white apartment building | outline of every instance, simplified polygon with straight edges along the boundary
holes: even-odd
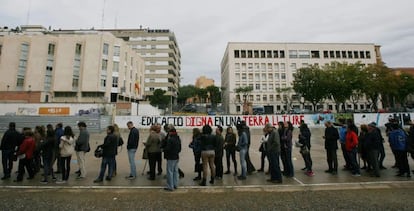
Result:
[[[252,86],[254,91],[250,92],[247,100],[252,103],[253,107],[259,106],[264,108],[267,113],[275,113],[289,110],[295,108],[305,108],[312,109],[311,105],[304,102],[293,91],[289,93],[279,93],[275,90],[279,88],[287,88],[292,87],[292,83],[294,79],[293,74],[300,68],[310,65],[316,65],[323,66],[334,61],[352,63],[360,62],[364,64],[372,64],[381,61],[380,46],[374,44],[346,43],[269,43],[247,42],[230,42],[228,44],[221,63],[221,86],[225,88],[223,95],[223,104],[225,111],[230,114],[240,114],[243,110],[243,97],[235,92],[235,88]],[[353,105],[347,105],[346,108],[358,110],[362,110],[367,109],[367,102],[361,102],[355,109]],[[334,102],[328,102],[322,107],[317,109],[335,110]],[[292,107],[288,108],[286,102],[287,99],[292,99]]]
[[[98,103],[123,102],[135,102],[143,99],[144,71],[144,60],[122,40],[110,33],[91,30],[49,30],[39,26],[23,26],[15,31],[5,28],[0,29],[0,77],[0,90],[1,94],[0,101],[5,102],[27,102],[31,103],[48,102],[94,102]]]
[[[117,37],[122,39],[138,53],[145,61],[145,94],[147,101],[149,96],[153,95],[154,90],[159,89],[166,91],[166,95],[171,96],[171,102],[175,102],[180,84],[181,74],[181,54],[176,39],[175,35],[170,29],[156,29],[142,28],[138,29],[109,29],[101,30],[113,33]]]

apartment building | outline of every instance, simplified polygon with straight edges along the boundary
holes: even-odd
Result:
[[[143,89],[144,85],[144,60],[122,40],[110,33],[93,30],[52,30],[39,26],[29,25],[14,29],[4,28],[0,29],[0,80],[1,102],[27,102],[31,103],[50,102],[75,102],[86,103],[135,102],[143,99],[144,95]]]
[[[268,43],[246,42],[230,42],[228,44],[221,63],[221,86],[225,88],[223,94],[223,105],[226,112],[232,114],[240,114],[243,110],[243,98],[246,97],[248,102],[252,103],[251,107],[264,107],[265,113],[276,113],[286,111],[295,108],[305,109],[304,108],[312,109],[311,105],[306,103],[295,94],[293,90],[289,92],[277,92],[278,89],[289,89],[294,79],[293,74],[300,68],[310,65],[316,65],[323,66],[334,61],[352,63],[360,62],[364,64],[372,64],[381,61],[380,46],[374,44],[354,43]],[[252,92],[245,96],[235,92],[235,88],[253,86]],[[367,109],[367,103],[361,101],[355,109],[353,105],[346,105],[348,109],[362,110]],[[335,110],[334,102],[328,102],[318,109]],[[292,107],[288,108],[286,101],[290,98]]]
[[[175,35],[170,29],[156,29],[142,28],[138,29],[106,29],[101,31],[109,32],[113,33],[116,37],[123,39],[130,46],[145,60],[145,76],[144,91],[147,101],[149,96],[153,95],[154,90],[159,89],[166,91],[166,95],[171,96],[172,102],[176,102],[176,98],[178,93],[178,89],[180,85],[181,73],[181,55]]]

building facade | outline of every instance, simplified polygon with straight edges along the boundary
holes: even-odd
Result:
[[[153,95],[154,90],[159,89],[166,91],[166,95],[171,96],[171,101],[175,102],[180,84],[181,72],[181,55],[175,35],[171,30],[165,29],[145,29],[142,28],[138,29],[106,29],[101,31],[111,32],[117,37],[122,39],[138,53],[145,61],[145,78],[144,89],[146,99]]]
[[[1,94],[0,101],[5,102],[27,102],[31,103],[48,102],[73,102],[88,103],[131,102],[135,102],[143,99],[144,93],[142,89],[144,80],[144,60],[121,39],[117,38],[111,33],[92,30],[48,30],[40,26],[22,26],[18,30],[0,29],[0,72],[2,76],[0,80],[0,90]]]
[[[293,75],[296,73],[297,69],[311,65],[323,66],[332,62],[341,62],[353,63],[360,62],[363,64],[373,64],[382,61],[380,51],[380,46],[373,44],[319,43],[270,43],[230,42],[228,44],[221,63],[221,86],[225,88],[223,91],[223,104],[225,112],[232,114],[239,114],[243,112],[244,98],[253,105],[251,107],[264,107],[265,113],[273,113],[286,112],[291,109],[297,108],[304,109],[304,107],[308,108],[311,106],[295,95],[294,91],[281,93],[275,90],[282,89],[289,90],[294,79]],[[246,96],[242,96],[234,90],[240,87],[253,87],[253,90]],[[334,102],[328,102],[319,109],[335,110]],[[367,109],[367,102],[361,102],[354,110],[362,110]],[[286,99],[293,99],[292,107],[288,108],[286,104]],[[348,109],[354,105],[347,105]]]

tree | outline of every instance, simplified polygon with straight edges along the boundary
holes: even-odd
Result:
[[[399,75],[397,79],[398,81],[397,85],[398,85],[397,91],[398,89],[398,91],[395,96],[397,102],[402,106],[406,106],[407,97],[411,94],[414,93],[414,78],[412,75],[405,73],[403,73]]]
[[[202,88],[197,88],[196,86],[195,91],[195,93],[198,98],[200,103],[204,103],[206,102],[208,97],[208,93],[206,89]]]
[[[217,104],[221,102],[221,92],[219,88],[213,85],[206,87],[206,89],[209,95],[211,102],[212,107],[213,109],[217,108]]]
[[[192,98],[196,96],[196,87],[195,89],[194,85],[187,85],[185,86],[179,87],[179,93],[177,97],[177,103],[183,106],[184,105],[186,104],[187,100],[187,99]]]
[[[307,101],[311,102],[313,106],[313,110],[316,111],[316,107],[324,98],[328,96],[328,92],[326,92],[326,73],[317,66],[312,66],[307,67],[298,69],[296,74],[294,74],[293,89]]]
[[[293,91],[294,91],[292,87],[287,87],[285,88],[276,88],[276,90],[278,93],[282,93],[283,95],[282,99],[284,102],[287,110],[290,110],[292,107],[293,100],[291,94],[292,96]]]
[[[240,97],[240,93],[243,97],[243,109],[242,113],[244,114],[249,113],[248,106],[249,105],[248,100],[247,98],[249,94],[253,91],[253,87],[251,86],[248,86],[244,87],[239,87],[234,89],[235,93],[237,93]]]
[[[328,94],[335,102],[337,106],[337,110],[340,111],[341,105],[345,105],[346,100],[350,99],[355,90],[359,90],[361,82],[359,77],[362,66],[360,63],[353,64],[333,62],[329,65],[324,66],[324,70],[326,74],[326,78],[327,90]],[[341,107],[345,110],[345,106]]]
[[[152,96],[150,96],[150,103],[152,106],[156,106],[161,109],[163,109],[167,108],[170,102],[170,96],[166,96],[165,93],[167,92],[161,89],[155,89]]]

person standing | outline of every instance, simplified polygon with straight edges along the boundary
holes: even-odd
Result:
[[[287,177],[293,177],[294,175],[294,169],[292,161],[292,140],[293,126],[291,122],[284,122],[284,128],[283,133],[281,137],[281,148],[285,149],[280,151],[285,154],[283,156],[285,160],[284,169],[283,175]]]
[[[382,137],[379,130],[377,129],[376,124],[377,123],[372,122],[368,124],[368,131],[366,135],[362,144],[367,153],[367,160],[368,164],[371,168],[370,176],[373,177],[380,177],[380,172],[379,159],[378,159],[381,148],[382,142]]]
[[[193,179],[194,181],[201,180],[202,165],[201,162],[201,139],[200,141],[201,136],[201,132],[199,128],[193,128],[192,133],[192,140],[189,145],[189,149],[190,148],[193,150],[194,160],[195,161],[194,172],[197,172],[197,176],[194,178]]]
[[[128,138],[127,146],[128,156],[130,167],[130,175],[126,177],[126,179],[133,180],[135,179],[137,174],[136,172],[135,155],[138,147],[139,137],[139,130],[136,128],[134,126],[131,120],[127,124],[128,129],[130,130]]]
[[[312,169],[312,165],[313,165],[310,151],[311,149],[311,142],[310,144],[311,138],[311,133],[306,123],[302,122],[301,123],[299,129],[300,130],[299,135],[299,143],[302,145],[301,148],[300,152],[304,160],[305,164],[305,170],[306,170],[305,174],[308,176],[314,176],[314,173]]]
[[[223,174],[230,174],[230,157],[231,157],[233,162],[234,168],[234,176],[237,176],[237,170],[236,151],[236,135],[233,131],[233,129],[232,127],[228,127],[226,130],[226,134],[224,144],[224,148],[226,151],[226,155],[227,171]]]
[[[358,136],[356,132],[357,129],[355,125],[352,124],[347,126],[346,139],[346,140],[345,144],[347,153],[350,160],[351,170],[353,176],[360,176],[360,168],[357,161],[357,152],[358,140]]]
[[[217,143],[215,151],[215,161],[216,171],[215,178],[219,180],[221,180],[223,176],[223,155],[224,139],[222,135],[223,129],[221,126],[217,126],[216,131],[216,137]]]
[[[164,149],[164,153],[167,160],[167,187],[164,188],[164,190],[169,191],[173,191],[173,190],[178,188],[179,172],[178,173],[179,154],[181,151],[181,140],[177,133],[175,128],[171,128],[169,131],[168,139],[166,140],[166,144]]]
[[[150,168],[148,180],[155,180],[155,175],[156,173],[155,170],[157,158],[161,156],[161,147],[160,149],[161,139],[160,135],[157,131],[157,126],[153,124],[150,128],[150,133],[145,143],[144,144],[148,154],[149,170]]]
[[[48,178],[50,173],[54,182],[56,179],[53,172],[52,163],[53,155],[56,141],[55,138],[55,133],[52,125],[48,124],[46,128],[46,136],[44,140],[40,143],[40,149],[43,161],[44,167],[43,165],[44,173],[44,179],[39,183],[45,184],[49,183],[48,182]]]
[[[70,171],[71,157],[75,150],[74,148],[75,146],[74,134],[71,127],[67,125],[64,129],[64,133],[61,137],[59,148],[60,148],[61,169],[62,176],[61,180],[60,180],[55,183],[59,184],[63,184],[68,182]]]
[[[261,167],[258,171],[258,172],[262,172],[264,171],[265,161],[266,156],[267,158],[266,151],[266,146],[268,138],[268,134],[264,126],[263,130],[263,134],[261,138],[261,143],[259,149],[260,154],[261,152]]]
[[[339,135],[338,131],[329,120],[328,122],[325,122],[325,130],[323,138],[325,139],[325,146],[326,154],[327,158],[328,168],[329,169],[324,172],[329,173],[335,175],[337,174],[338,166],[337,152],[338,146],[337,141],[338,143]]]
[[[63,125],[62,123],[58,123],[57,125],[56,123],[55,132],[56,140],[55,147],[55,151],[53,160],[53,164],[54,164],[56,160],[57,168],[57,169],[55,173],[61,173],[62,164],[61,163],[60,149],[59,148],[60,142],[60,138],[63,136],[64,132]]]
[[[247,149],[246,156],[247,172],[250,174],[257,170],[256,169],[251,161],[249,153],[250,146],[251,142],[251,138],[250,129],[247,125],[245,121],[244,120],[240,122],[240,124],[241,128],[246,132],[247,138]]]
[[[13,155],[17,146],[17,144],[22,138],[23,140],[23,135],[16,131],[16,125],[14,122],[10,122],[9,125],[8,129],[4,134],[1,141],[0,149],[2,152],[2,156],[3,174],[4,174],[1,180],[9,179],[11,177],[11,173],[13,166]]]
[[[114,133],[114,126],[111,125],[107,127],[107,136],[105,137],[104,142],[100,147],[102,148],[102,159],[101,163],[100,172],[98,178],[93,181],[94,183],[98,183],[102,182],[106,171],[107,166],[108,168],[108,172],[107,176],[104,180],[111,181],[111,178],[112,179],[114,166],[116,153],[118,145],[118,138]]]
[[[339,140],[341,145],[341,149],[343,154],[343,157],[345,161],[344,170],[348,170],[351,169],[350,160],[345,146],[346,138],[347,126],[345,122],[345,119],[339,119],[340,124],[339,133]]]
[[[239,152],[241,169],[241,175],[237,176],[237,179],[242,180],[246,180],[247,178],[247,165],[246,156],[248,149],[248,136],[244,128],[239,125],[238,124],[237,128],[239,140],[238,139],[237,145],[236,147]]]
[[[276,183],[282,183],[282,177],[279,162],[280,154],[281,150],[280,141],[280,137],[278,132],[276,128],[275,128],[269,123],[265,124],[265,128],[268,134],[268,139],[266,147],[267,151],[267,155],[269,159],[270,172],[270,179],[266,180],[269,182]]]
[[[212,128],[208,125],[204,125],[202,129],[201,144],[201,148],[202,152],[201,152],[203,168],[203,176],[202,180],[200,184],[201,186],[205,186],[208,172],[208,166],[210,169],[210,184],[214,184],[214,178],[216,174],[216,168],[214,163],[215,159],[215,150],[217,146],[217,140],[216,136],[212,134]]]
[[[90,152],[89,140],[90,136],[88,130],[87,131],[87,126],[85,122],[79,122],[77,125],[79,129],[79,135],[77,139],[76,140],[76,144],[75,146],[77,159],[79,168],[79,172],[77,178],[75,179],[82,179],[86,177],[85,159],[85,155],[89,150]]]
[[[23,128],[24,139],[20,146],[18,151],[16,154],[19,160],[18,168],[18,172],[17,179],[13,181],[16,182],[22,182],[25,171],[25,167],[27,171],[29,175],[30,176],[26,179],[30,180],[33,179],[35,174],[34,171],[32,158],[33,160],[33,155],[35,148],[34,134],[31,129],[32,128]]]
[[[399,176],[401,177],[405,176],[407,177],[411,177],[411,174],[408,162],[407,153],[407,138],[405,132],[400,128],[398,124],[392,124],[392,129],[389,133],[389,138],[390,146],[393,151],[395,154],[396,162],[398,170],[398,174],[395,176]]]

